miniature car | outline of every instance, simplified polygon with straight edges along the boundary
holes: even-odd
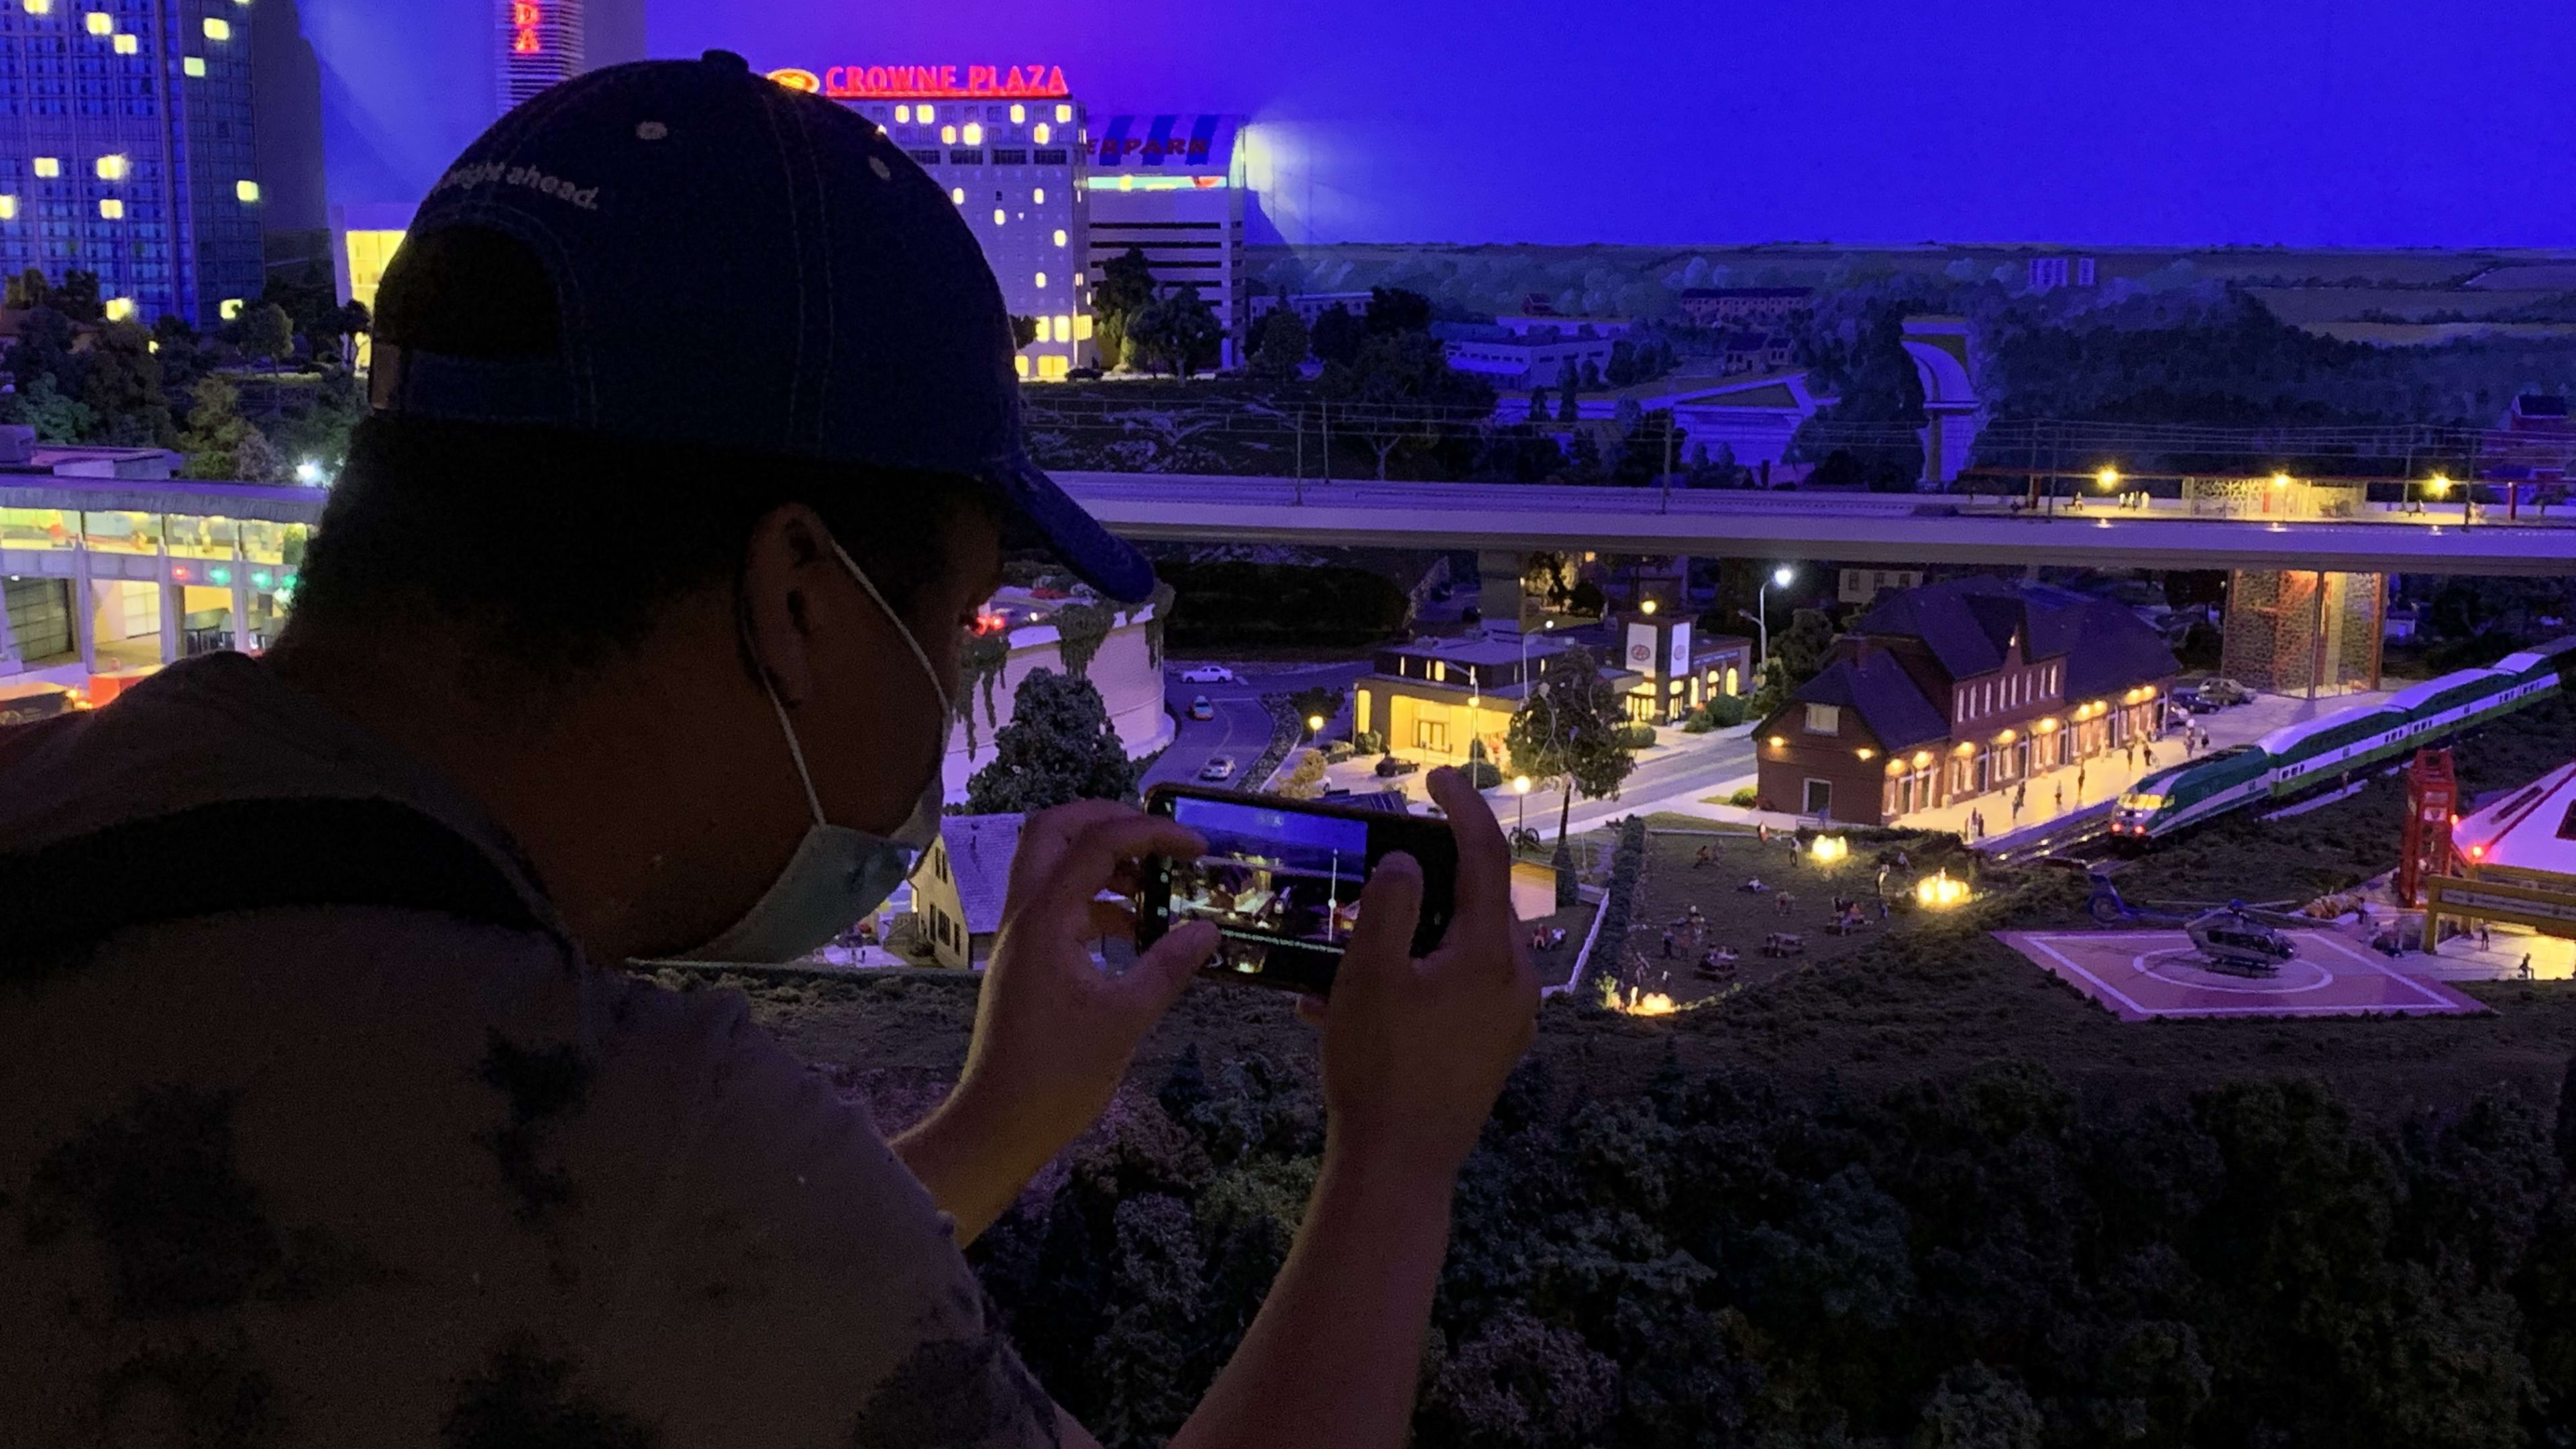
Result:
[[[1420,769],[1420,762],[1391,755],[1380,758],[1374,768],[1374,773],[1380,778],[1391,778],[1411,773]]]
[[[2212,677],[2199,683],[2195,688],[2196,693],[2222,707],[2227,707],[2247,703],[2254,699],[2256,693],[2244,685],[2226,677]]]
[[[2195,690],[2177,688],[2168,695],[2169,704],[2196,714],[2214,712],[2221,706]]]
[[[1211,702],[1206,695],[1197,695],[1191,702],[1188,709],[1188,716],[1194,720],[1208,720],[1213,718],[1214,710]]]
[[[1235,767],[1235,762],[1231,756],[1218,755],[1210,758],[1200,771],[1197,777],[1204,781],[1223,781],[1232,777]]]
[[[1209,664],[1194,667],[1182,672],[1181,677],[1185,682],[1198,683],[1237,683],[1237,676],[1230,668],[1220,665]]]

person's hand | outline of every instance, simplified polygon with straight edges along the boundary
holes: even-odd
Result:
[[[1091,944],[1103,936],[1133,937],[1133,914],[1101,893],[1134,894],[1142,856],[1196,857],[1206,848],[1197,833],[1121,803],[1086,801],[1032,815],[1024,823],[1008,884],[1003,923],[985,974],[964,1070],[948,1101],[893,1145],[969,1239],[1013,1200],[1032,1174],[1100,1116],[1120,1084],[1142,1039],[1217,947],[1218,930],[1204,921],[1177,926],[1119,975],[1106,972],[1092,958]]]
[[[1457,839],[1456,905],[1443,942],[1419,961],[1410,954],[1424,888],[1420,868],[1409,856],[1394,853],[1381,860],[1362,896],[1360,914],[1328,1000],[1306,1011],[1323,1025],[1322,1053],[1330,1151],[1452,1175],[1473,1148],[1502,1085],[1531,1042],[1539,988],[1518,933],[1510,898],[1510,849],[1485,800],[1454,769],[1432,771],[1427,783]]]
[[[1143,856],[1192,858],[1204,852],[1204,840],[1190,829],[1112,801],[1085,801],[1032,815],[1025,821],[1009,879],[1003,922],[988,965],[960,1091],[987,1095],[1014,1118],[1044,1131],[1058,1148],[1096,1120],[1118,1088],[1142,1039],[1216,949],[1219,933],[1211,923],[1194,922],[1176,926],[1120,974],[1107,974],[1092,958],[1092,944],[1104,936],[1134,938],[1133,911],[1099,897],[1104,891],[1133,896]]]

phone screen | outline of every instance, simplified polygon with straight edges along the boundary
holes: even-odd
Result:
[[[1446,825],[1404,816],[1309,806],[1268,797],[1173,792],[1157,797],[1152,807],[1202,835],[1208,849],[1197,858],[1154,861],[1139,944],[1183,923],[1206,920],[1218,929],[1220,945],[1207,973],[1304,991],[1324,993],[1360,919],[1362,895],[1371,870],[1389,850],[1414,853],[1425,872],[1424,912],[1416,931],[1417,950],[1428,950],[1446,927],[1455,857]]]

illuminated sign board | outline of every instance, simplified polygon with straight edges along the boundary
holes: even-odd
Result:
[[[834,99],[899,99],[1067,98],[1071,95],[1060,66],[1034,65],[866,65],[834,66],[819,72],[791,67],[768,72],[768,78],[791,89],[821,94]]]
[[[518,55],[537,55],[543,53],[544,47],[539,30],[544,21],[544,8],[539,0],[510,0],[510,18],[512,30],[511,53]]]

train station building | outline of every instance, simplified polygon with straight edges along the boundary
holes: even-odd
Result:
[[[2179,663],[2161,635],[2120,604],[2052,587],[1977,575],[1888,594],[1835,643],[1824,668],[1755,729],[1761,807],[1852,824],[1879,824],[1981,795],[2003,796],[2034,775],[2129,747],[2155,735]]]

